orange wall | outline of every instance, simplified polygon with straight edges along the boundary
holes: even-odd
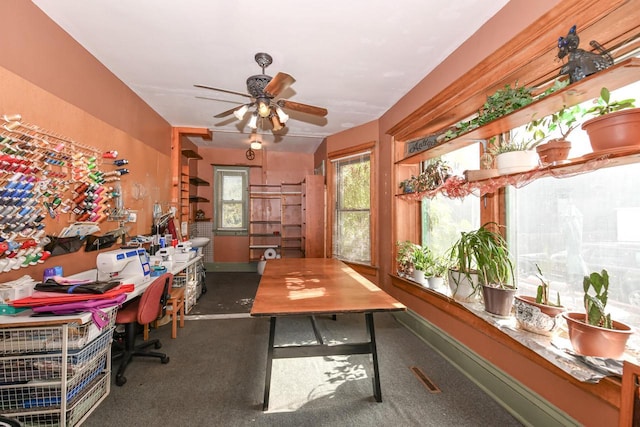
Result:
[[[199,147],[197,152],[204,159],[190,162],[190,169],[196,163],[198,177],[207,181],[212,185],[198,187],[198,196],[208,199],[210,203],[199,203],[196,208],[205,211],[205,218],[214,218],[213,209],[214,192],[213,165],[235,166],[250,166],[250,184],[265,184],[298,183],[302,181],[306,175],[313,174],[313,155],[304,153],[288,153],[263,150],[256,151],[256,157],[252,160],[247,160],[245,155],[246,149],[227,149]],[[230,262],[249,262],[249,240],[247,236],[213,236],[214,262],[219,263]]]
[[[3,4],[11,13],[11,19],[5,20],[5,39],[0,45],[0,114],[22,114],[22,120],[102,151],[117,150],[121,159],[128,159],[130,174],[121,177],[125,207],[138,212],[138,222],[129,224],[131,236],[151,232],[153,202],[157,200],[167,210],[170,199],[171,178],[169,173],[157,173],[170,170],[170,147],[171,127],[108,70],[65,33],[30,2],[7,0]],[[47,266],[61,265],[67,275],[95,267],[96,252],[85,253],[82,249],[72,255],[62,255],[51,258],[44,264],[0,274],[0,283],[28,274],[37,280]],[[55,234],[72,221],[69,215],[60,215],[54,220],[47,220],[47,234]],[[102,233],[117,228],[118,223],[106,221],[100,224]],[[102,170],[107,171],[113,168],[105,165]]]

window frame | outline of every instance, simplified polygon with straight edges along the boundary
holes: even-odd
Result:
[[[214,233],[217,235],[228,235],[243,236],[248,235],[249,229],[249,193],[248,189],[249,183],[249,168],[238,166],[214,166],[213,176],[214,174],[214,202],[213,211],[215,212],[214,219]],[[220,222],[222,218],[222,210],[225,203],[222,199],[223,195],[223,185],[225,176],[241,176],[242,180],[242,226],[237,228],[230,228],[222,227]],[[237,201],[228,201],[228,203],[237,203]]]
[[[338,193],[335,187],[336,177],[336,169],[335,162],[343,158],[351,157],[367,153],[369,154],[370,170],[370,225],[369,229],[370,251],[370,264],[343,259],[343,261],[355,264],[371,266],[377,266],[377,212],[378,208],[377,203],[377,184],[376,141],[362,144],[345,149],[335,151],[328,153],[327,174],[327,191],[328,195],[327,200],[327,231],[327,247],[330,251],[328,256],[333,258],[334,228],[336,221],[335,213]]]

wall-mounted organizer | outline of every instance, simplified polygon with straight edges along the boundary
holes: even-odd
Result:
[[[112,209],[110,203],[114,196],[113,183],[120,181],[120,176],[130,172],[124,167],[129,161],[117,158],[117,151],[103,153],[97,148],[82,144],[32,124],[24,122],[19,114],[0,116],[0,273],[42,263],[53,254],[48,247],[59,230],[46,230],[47,225],[62,219],[70,224],[80,222],[98,224],[108,219]],[[84,237],[79,233],[61,237],[72,238]],[[110,165],[110,171],[103,170]]]

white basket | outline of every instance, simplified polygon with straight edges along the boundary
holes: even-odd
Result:
[[[62,355],[58,352],[54,354],[47,353],[34,355],[8,356],[0,357],[0,384],[10,384],[36,380],[41,380],[60,379],[62,372]],[[113,329],[109,328],[96,339],[82,349],[69,351],[67,357],[67,378],[71,377],[84,368],[87,364],[92,362],[96,357],[102,353],[111,345],[113,333]]]
[[[93,380],[84,388],[82,393],[78,394],[73,400],[69,402],[66,414],[66,421],[65,426],[75,426],[85,417],[88,412],[108,391],[110,376],[103,373]],[[44,410],[42,408],[37,412],[28,412],[20,411],[4,412],[3,415],[21,422],[24,427],[53,427],[62,426],[61,413],[59,408]]]
[[[62,326],[53,326],[49,327],[15,328],[4,328],[0,329],[0,356],[19,354],[28,354],[58,351],[62,349]],[[108,325],[101,329],[92,321],[80,325],[76,324],[69,324],[68,329],[68,349],[81,349],[100,335],[103,331],[111,329],[115,325],[115,321],[117,312],[117,307],[113,307],[105,310],[109,317]]]
[[[22,384],[0,385],[0,410],[4,414],[10,412],[31,410],[36,411],[59,408],[63,395],[61,380],[33,380]],[[67,381],[66,398],[69,403],[76,399],[91,382],[103,373],[107,365],[108,348],[106,348],[94,356],[90,362],[84,364],[83,368],[79,370]]]

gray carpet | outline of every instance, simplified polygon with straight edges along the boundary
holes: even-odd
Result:
[[[179,329],[177,340],[170,339],[170,327],[164,326],[151,333],[162,339],[164,351],[171,357],[170,364],[163,365],[157,360],[135,359],[126,373],[128,381],[123,387],[112,385],[111,392],[84,424],[89,427],[170,425],[175,426],[432,426],[514,426],[521,425],[513,417],[388,314],[375,314],[383,403],[376,403],[372,396],[371,374],[369,357],[361,356],[275,360],[273,368],[270,411],[261,411],[269,320],[251,317],[220,320],[188,320],[184,329]],[[326,341],[362,340],[365,332],[364,315],[340,315],[335,322],[328,317],[318,319],[320,330]],[[276,344],[314,342],[308,318],[288,318],[278,322]],[[418,380],[410,368],[419,367],[442,392],[433,394]]]
[[[256,273],[242,272],[207,272],[205,281],[207,291],[201,295],[196,304],[188,315],[230,314],[233,313],[248,313],[250,312],[253,301],[261,276]]]

